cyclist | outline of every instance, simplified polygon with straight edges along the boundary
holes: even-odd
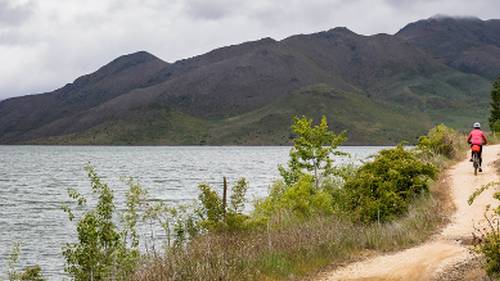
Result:
[[[471,146],[476,145],[480,146],[479,155],[479,172],[482,172],[481,163],[482,165],[482,146],[486,144],[487,144],[487,139],[485,135],[481,130],[480,127],[481,127],[479,122],[475,122],[473,125],[473,129],[468,136],[467,141]],[[472,162],[472,154],[471,157],[470,161]]]

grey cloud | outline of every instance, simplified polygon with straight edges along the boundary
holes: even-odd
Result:
[[[437,0],[385,0],[386,3],[392,6],[399,8],[408,8],[411,6],[416,6],[425,3],[439,2],[441,0],[435,1]]]
[[[29,40],[23,36],[11,30],[7,30],[3,32],[0,32],[0,45],[14,46],[17,45],[29,44],[31,40]]]
[[[167,1],[163,0],[113,0],[109,2],[107,12],[113,13],[121,10],[125,10],[139,6],[142,6],[157,10],[163,10],[168,8],[172,6],[177,0],[171,0]]]
[[[35,6],[34,2],[29,2],[21,4],[15,4],[15,2],[10,0],[0,0],[0,25],[13,26],[19,25],[26,21],[32,14],[34,10]]]
[[[232,15],[232,13],[237,11],[237,7],[239,12],[243,12],[241,9],[245,1],[223,0],[215,0],[211,1],[201,0],[189,0],[184,2],[185,8],[186,13],[190,16],[195,19],[214,20],[218,20],[228,16]]]

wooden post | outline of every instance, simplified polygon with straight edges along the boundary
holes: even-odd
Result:
[[[222,201],[223,207],[222,205],[223,209],[224,219],[225,217],[227,205],[227,179],[224,175],[223,180],[223,203]]]

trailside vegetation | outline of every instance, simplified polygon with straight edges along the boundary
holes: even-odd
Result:
[[[341,168],[333,164],[334,156],[340,154],[336,149],[342,142],[344,135],[330,132],[325,117],[316,125],[310,118],[296,118],[292,130],[294,137],[294,146],[290,153],[290,160],[287,167],[278,167],[282,178],[271,186],[269,195],[255,202],[253,211],[239,221],[240,226],[229,231],[219,227],[209,229],[188,242],[183,249],[173,248],[160,257],[153,258],[137,272],[136,279],[141,280],[238,280],[287,279],[306,274],[320,267],[336,261],[344,261],[367,249],[382,251],[398,249],[425,240],[444,220],[442,205],[432,194],[446,192],[438,189],[445,188],[440,184],[432,184],[444,162],[460,156],[462,136],[442,125],[430,132],[417,148],[409,149],[402,146],[384,150],[374,156],[373,160],[356,167],[349,166]],[[222,221],[221,200],[212,189],[204,188],[200,197],[201,201],[217,202],[205,210],[214,210],[211,215],[206,214],[204,223]]]
[[[379,222],[392,220],[399,216],[406,213],[410,205],[420,196],[427,193],[429,190],[430,180],[435,178],[437,171],[436,167],[429,163],[425,163],[418,159],[413,152],[405,149],[402,145],[398,145],[396,148],[383,150],[371,161],[360,167],[356,172],[354,176],[349,178],[344,185],[344,189],[347,194],[345,198],[348,211],[354,221],[362,221],[366,222],[375,221]]]
[[[383,150],[368,161],[359,165],[335,165],[334,158],[342,154],[337,148],[346,140],[345,135],[332,132],[324,116],[317,125],[311,118],[295,118],[292,128],[294,137],[288,165],[278,167],[281,177],[270,188],[269,195],[254,202],[252,211],[244,212],[249,182],[242,177],[220,195],[214,187],[204,183],[199,184],[199,197],[192,204],[172,206],[160,201],[149,200],[146,192],[133,180],[126,181],[129,186],[124,210],[117,209],[112,189],[99,178],[94,168],[89,165],[85,168],[90,181],[92,193],[87,197],[72,189],[67,190],[74,203],[63,207],[76,228],[77,239],[63,247],[63,254],[66,260],[66,271],[73,280],[264,280],[287,279],[305,275],[333,262],[348,261],[364,250],[389,251],[410,246],[429,237],[444,220],[442,205],[434,196],[444,186],[433,184],[443,160],[457,157],[455,133],[442,125],[432,130],[413,150],[402,145]],[[145,233],[138,230],[142,224],[162,231],[162,247],[158,248],[150,240],[158,240],[156,232]]]
[[[417,146],[420,152],[426,155],[420,155],[420,158],[425,158],[425,156],[429,159],[439,160],[434,157],[439,156],[444,157],[444,159],[457,159],[463,156],[463,155],[466,150],[466,144],[463,139],[465,137],[453,129],[448,127],[443,124],[439,124],[430,130],[427,135],[420,137],[418,141]]]
[[[489,126],[492,131],[496,133],[500,131],[500,76],[493,84],[493,88],[491,92],[491,108],[489,120]]]
[[[496,280],[500,279],[500,205],[499,205],[492,211],[490,206],[487,206],[484,215],[487,223],[485,228],[477,228],[474,234],[475,248],[476,251],[484,256],[484,261],[483,266],[489,276]],[[500,182],[492,182],[479,188],[471,195],[468,201],[469,205],[473,204],[474,200],[482,193],[489,188],[494,188],[500,185]],[[500,202],[500,192],[495,192],[492,196]]]

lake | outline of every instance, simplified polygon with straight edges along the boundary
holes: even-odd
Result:
[[[48,280],[63,280],[64,262],[61,253],[61,247],[75,236],[74,226],[69,223],[66,215],[61,208],[61,204],[70,202],[66,192],[67,188],[73,187],[85,194],[91,190],[83,168],[87,162],[96,167],[98,173],[115,191],[117,201],[122,201],[124,193],[127,188],[122,179],[133,176],[148,192],[151,198],[173,203],[188,202],[197,197],[197,185],[202,182],[208,183],[220,190],[222,186],[222,177],[227,176],[230,185],[240,177],[245,177],[250,183],[248,194],[250,200],[266,196],[269,186],[279,177],[277,169],[278,164],[286,164],[290,147],[239,147],[233,146],[211,147],[172,147],[158,146],[154,147],[132,146],[0,146],[0,279],[5,278],[6,259],[14,242],[18,241],[22,243],[21,265],[40,264]],[[350,159],[338,159],[339,163],[358,161],[378,152],[382,147],[359,147],[342,147],[341,150],[352,154]]]

